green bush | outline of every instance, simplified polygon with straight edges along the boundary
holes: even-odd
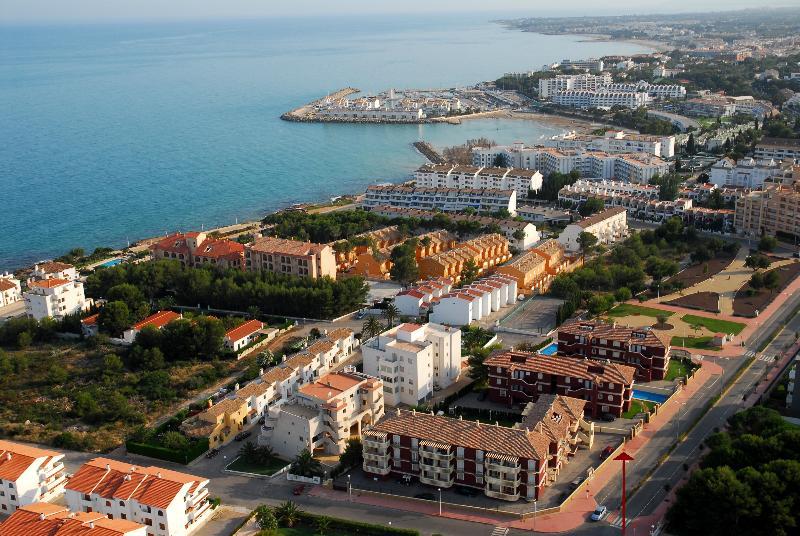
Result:
[[[300,521],[305,525],[316,527],[320,517],[325,517],[330,521],[328,526],[331,531],[342,532],[367,536],[382,536],[387,535],[410,536],[419,536],[419,531],[411,529],[406,529],[343,519],[317,515],[305,512],[299,512]]]
[[[186,465],[201,455],[209,449],[208,439],[202,438],[193,443],[185,450],[174,450],[164,447],[147,443],[137,442],[132,440],[126,441],[126,448],[128,452],[182,464]]]

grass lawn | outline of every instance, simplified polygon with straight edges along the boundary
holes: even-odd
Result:
[[[315,527],[309,526],[304,524],[302,525],[296,525],[291,528],[279,528],[276,534],[279,536],[316,536],[318,532]],[[350,534],[346,532],[331,530],[330,529],[325,532],[325,536],[350,536]]]
[[[683,321],[690,325],[699,325],[704,327],[715,333],[724,333],[728,334],[732,333],[738,335],[744,328],[746,324],[706,317],[686,314],[682,318]]]
[[[669,363],[668,368],[667,374],[665,380],[670,381],[674,380],[679,377],[686,377],[690,371],[690,367],[678,359],[671,359]]]
[[[671,345],[698,349],[718,349],[718,347],[712,346],[711,343],[713,337],[709,336],[692,337],[672,336]]]
[[[619,317],[639,315],[648,316],[655,318],[661,315],[668,317],[674,314],[674,312],[631,304],[623,303],[618,305],[609,311],[608,316],[615,317]]]
[[[646,413],[650,411],[655,405],[655,403],[648,401],[635,399],[631,401],[631,405],[629,410],[623,413],[622,417],[628,419],[634,418],[637,414],[642,413]]]
[[[275,457],[273,457],[268,465],[263,465],[251,464],[241,457],[239,457],[225,468],[230,470],[242,472],[269,476],[273,474],[290,463]]]

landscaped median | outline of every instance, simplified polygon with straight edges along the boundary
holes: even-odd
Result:
[[[647,316],[655,318],[662,316],[671,317],[675,312],[627,303],[621,303],[608,312],[608,316],[613,317],[640,316]]]

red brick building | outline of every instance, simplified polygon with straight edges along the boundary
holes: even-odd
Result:
[[[171,259],[178,260],[182,266],[196,267],[206,264],[217,265],[223,268],[229,268],[244,269],[245,263],[245,248],[243,244],[227,239],[217,239],[209,237],[204,232],[191,232],[187,233],[176,233],[168,236],[151,246],[153,258],[158,259]]]
[[[547,356],[530,352],[508,351],[488,357],[484,363],[488,370],[489,399],[495,402],[510,405],[536,402],[541,395],[554,394],[585,400],[585,411],[595,418],[607,412],[618,417],[630,408],[635,372],[634,368],[608,361],[604,362],[585,358],[554,355]]]
[[[634,328],[596,321],[576,321],[561,326],[558,331],[557,341],[559,354],[571,356],[578,355],[595,359],[606,360],[627,365],[636,369],[636,380],[644,382],[664,379],[668,370],[670,347],[670,339],[661,332],[647,328]]]
[[[547,401],[540,410],[532,411],[524,421],[513,428],[400,409],[388,412],[381,421],[362,434],[364,471],[377,475],[408,475],[419,478],[420,483],[440,488],[447,488],[456,485],[480,489],[489,497],[510,501],[539,498],[543,488],[554,480],[569,453],[581,440],[582,401],[565,397]]]

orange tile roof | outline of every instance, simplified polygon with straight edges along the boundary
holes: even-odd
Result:
[[[128,520],[114,519],[108,519],[105,515],[98,513],[72,513],[65,507],[44,503],[36,503],[31,505],[22,506],[0,525],[0,533],[4,536],[122,536],[133,533],[143,534],[145,526]]]
[[[29,284],[30,287],[41,288],[53,288],[64,285],[69,283],[68,280],[56,278],[52,278],[52,279],[32,281]]]
[[[95,325],[97,322],[99,318],[99,313],[92,315],[85,318],[80,321],[84,325]]]
[[[24,444],[4,440],[0,440],[0,479],[14,481],[18,479],[37,459],[46,458],[42,463],[46,463],[51,458],[64,456],[61,453],[54,451],[42,449]]]
[[[603,362],[581,357],[568,357],[557,355],[546,356],[532,352],[512,351],[507,351],[490,356],[485,361],[485,366],[490,367],[502,367],[511,370],[521,370],[546,374],[565,376],[612,383],[633,384],[636,368],[611,362]]]
[[[162,509],[166,508],[178,497],[187,492],[191,493],[199,486],[208,482],[207,479],[187,474],[151,466],[144,468],[104,458],[95,458],[82,466],[67,483],[66,488],[84,494],[97,494],[106,499],[135,499],[142,504]]]
[[[321,253],[324,249],[330,247],[324,244],[318,244],[278,238],[272,237],[263,237],[255,240],[250,249],[257,252],[266,253],[274,253],[297,256],[308,256]]]
[[[263,322],[254,319],[246,322],[237,327],[226,332],[225,337],[232,341],[237,341],[254,333],[264,328]]]
[[[585,229],[619,214],[627,211],[627,209],[623,207],[613,207],[592,215],[581,220],[575,223],[580,227]]]
[[[0,291],[4,291],[14,289],[16,288],[16,285],[9,280],[4,278],[0,278]]]
[[[341,372],[337,372],[324,375],[314,382],[305,385],[298,390],[302,394],[323,400],[328,401],[336,397],[343,392],[356,386],[365,380],[364,379]]]
[[[670,338],[660,331],[646,328],[635,328],[598,321],[574,321],[564,324],[558,328],[558,332],[573,335],[581,335],[598,339],[604,339],[623,342],[627,344],[636,344],[655,347],[669,348],[671,344]]]
[[[73,265],[61,262],[54,261],[37,264],[39,271],[46,273],[55,273],[70,269],[75,267]]]
[[[181,314],[170,311],[164,311],[162,310],[133,325],[131,329],[140,330],[146,326],[152,326],[158,329],[175,320],[182,318]]]

